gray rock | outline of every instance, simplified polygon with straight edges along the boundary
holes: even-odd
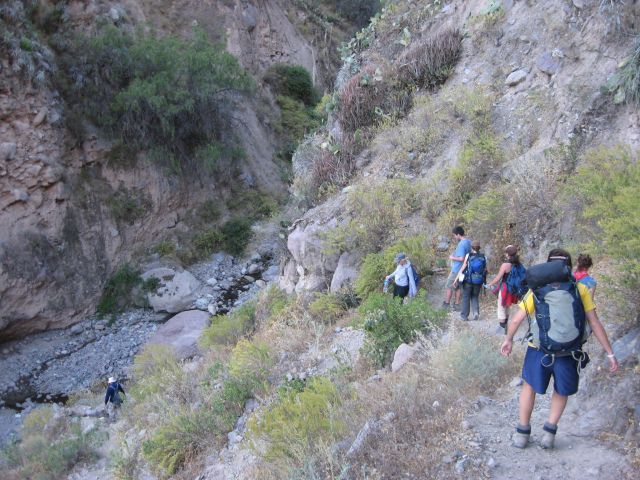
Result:
[[[330,290],[335,293],[354,282],[358,275],[357,267],[359,258],[357,254],[347,252],[343,252],[339,258],[337,266],[331,280]]]
[[[251,283],[255,282],[256,279],[253,277],[248,275],[244,275],[243,278],[245,282]]]
[[[216,278],[214,277],[212,277],[206,280],[207,285],[214,287],[218,282]]]
[[[551,52],[544,52],[538,59],[536,63],[537,68],[541,71],[549,75],[553,75],[557,72],[560,67],[560,59],[553,56]]]
[[[245,27],[248,31],[252,31],[256,27],[257,23],[257,17],[259,12],[255,6],[250,5],[242,11],[242,21]]]
[[[583,9],[585,6],[585,0],[572,0],[572,2],[575,8],[579,9]]]
[[[408,362],[409,362],[416,352],[415,348],[404,343],[399,346],[394,354],[393,361],[391,367],[392,372],[397,372],[401,368]]]
[[[259,288],[263,288],[267,285],[265,281],[261,279],[260,279],[255,282],[258,287]]]
[[[13,189],[12,192],[13,197],[15,201],[26,202],[29,200],[30,196],[26,190],[22,189]]]
[[[191,310],[182,312],[176,315],[160,327],[149,341],[150,344],[163,344],[171,346],[179,358],[184,359],[192,357],[199,353],[198,344],[198,339],[203,330],[209,325],[209,313],[198,310]]]
[[[276,265],[271,265],[263,274],[261,278],[267,282],[273,281],[277,279],[279,275],[279,267]]]
[[[457,461],[455,467],[455,471],[460,474],[465,472],[465,471],[469,466],[470,464],[470,460],[468,458],[464,458]]]
[[[523,381],[521,377],[514,377],[510,383],[509,384],[510,387],[517,387],[522,385]]]
[[[527,77],[527,73],[524,69],[519,69],[509,74],[505,81],[506,86],[514,86],[522,82]]]
[[[4,160],[5,161],[10,161],[14,159],[16,155],[17,149],[17,144],[9,142],[0,143],[0,161]]]
[[[78,335],[84,332],[84,326],[80,324],[76,324],[70,329],[70,333],[73,335]]]
[[[640,352],[640,327],[639,327],[632,330],[622,337],[614,342],[612,346],[614,352],[619,362],[622,362],[631,357],[637,357]]]
[[[248,267],[247,272],[250,275],[254,275],[260,272],[261,268],[258,264],[254,263],[253,263]]]
[[[34,126],[38,126],[43,123],[46,118],[48,111],[47,107],[44,107],[40,109],[40,110],[34,118],[32,122]]]
[[[207,298],[201,297],[202,298],[198,298],[195,302],[195,307],[199,310],[206,311],[208,307],[209,303],[209,301]]]
[[[493,469],[497,467],[497,463],[493,457],[491,457],[487,460],[486,464],[488,468]]]
[[[212,315],[216,315],[218,310],[216,304],[214,303],[212,303],[207,306],[207,311]]]
[[[155,292],[148,292],[148,302],[155,312],[161,312],[176,313],[182,311],[194,302],[196,297],[195,293],[200,285],[197,279],[188,271],[180,271],[169,268],[160,267],[148,271],[142,274],[142,279],[146,280],[153,277],[158,278],[160,282],[159,286]]]

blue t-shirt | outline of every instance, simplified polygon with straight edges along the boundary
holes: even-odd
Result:
[[[464,257],[471,252],[471,241],[465,238],[465,239],[459,241],[453,256],[460,257]],[[455,273],[459,272],[460,269],[464,261],[459,261],[451,260],[451,271]]]
[[[592,277],[588,275],[578,281],[578,283],[582,283],[590,289],[595,288],[597,284],[597,281]]]

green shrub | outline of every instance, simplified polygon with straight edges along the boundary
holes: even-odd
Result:
[[[326,293],[317,293],[308,308],[309,313],[315,318],[320,320],[326,324],[333,324],[345,313],[348,308],[344,301],[344,298],[337,294],[328,292]]]
[[[383,252],[370,254],[365,257],[360,267],[359,273],[354,285],[355,291],[359,298],[364,300],[372,293],[381,291],[383,284],[384,277],[394,271],[396,267],[394,260],[396,255],[401,252],[405,253],[422,279],[421,284],[425,281],[425,276],[434,268],[435,252],[428,238],[422,235],[418,235],[401,239],[392,245],[386,248]]]
[[[255,327],[256,309],[256,301],[243,303],[239,308],[233,310],[227,315],[219,315],[212,317],[211,325],[203,331],[200,340],[201,345],[206,347],[223,344],[230,345],[236,344],[241,338],[249,333]]]
[[[114,315],[122,311],[132,303],[132,290],[142,282],[139,271],[130,265],[124,263],[106,283],[102,296],[96,308],[98,316]]]
[[[278,64],[273,64],[267,71],[265,75],[265,81],[270,84],[276,93],[302,102],[307,106],[312,106],[316,104],[319,96],[314,87],[310,73],[304,67],[296,65]]]
[[[242,338],[235,347],[230,358],[228,368],[230,379],[244,386],[251,392],[261,388],[267,378],[270,368],[273,364],[273,360],[268,346],[264,343],[252,342]]]
[[[152,397],[165,394],[170,402],[179,402],[189,395],[184,393],[189,388],[185,388],[188,378],[171,347],[164,345],[148,345],[135,357],[132,369],[134,383],[129,392],[137,402],[149,402]]]
[[[585,156],[585,163],[578,168],[567,184],[566,192],[578,198],[583,209],[582,216],[585,221],[583,231],[593,242],[593,248],[618,260],[626,274],[623,279],[632,287],[640,286],[640,215],[638,215],[638,198],[640,198],[640,165],[633,157],[628,148],[618,146],[612,148],[602,147],[588,151]]]
[[[195,30],[189,39],[144,33],[141,29],[132,36],[114,27],[107,27],[97,37],[77,39],[61,57],[63,77],[60,87],[69,104],[126,145],[139,150],[147,150],[150,156],[173,170],[182,171],[185,167],[196,166],[193,160],[201,160],[205,168],[211,167],[211,156],[194,155],[199,149],[208,145],[222,146],[225,132],[229,130],[229,92],[245,92],[253,90],[254,84],[251,78],[225,49],[211,43],[203,31]]]
[[[611,78],[608,82],[605,88],[609,93],[614,93],[614,103],[633,102],[640,105],[640,35],[635,38],[633,49],[631,54],[621,65],[618,70]]]
[[[395,240],[394,235],[406,222],[406,217],[420,208],[421,202],[419,191],[420,185],[411,183],[403,179],[391,179],[376,184],[356,187],[349,194],[347,206],[351,219],[348,224],[340,226],[328,234],[326,240],[326,245],[329,250],[344,251],[356,251],[365,254],[379,251]]]
[[[280,108],[280,120],[276,128],[277,133],[283,137],[285,146],[285,153],[288,159],[290,159],[298,145],[305,135],[311,132],[320,125],[319,120],[313,108],[305,106],[302,102],[293,98],[283,95],[279,95],[276,99],[277,103]]]
[[[240,213],[241,212],[245,215],[256,220],[271,216],[278,211],[278,204],[276,200],[268,194],[263,193],[256,189],[251,188],[233,192],[234,195],[228,207],[234,212]]]
[[[344,421],[334,415],[335,409],[341,403],[337,388],[328,378],[316,377],[308,381],[303,391],[291,389],[265,413],[259,418],[255,417],[250,420],[247,433],[256,446],[263,440],[266,446],[265,458],[273,460],[298,463],[302,464],[307,455],[311,454],[318,445],[324,442],[330,443],[336,440],[345,429]]]
[[[200,258],[206,257],[218,251],[224,244],[225,238],[223,233],[217,228],[212,228],[196,235],[193,240],[193,244]]]
[[[359,308],[359,313],[364,321],[365,339],[365,344],[363,348],[365,355],[378,366],[384,366],[390,362],[398,346],[402,343],[409,343],[415,340],[417,333],[427,331],[442,322],[445,317],[445,312],[433,308],[426,299],[426,296],[418,296],[404,305],[398,298],[394,299],[391,295],[378,293],[370,295]]]
[[[229,253],[236,256],[240,255],[244,252],[252,237],[251,224],[249,220],[242,218],[234,218],[227,221],[223,226],[221,230],[223,237],[225,250]]]
[[[152,250],[156,253],[162,257],[170,256],[176,254],[176,246],[174,242],[170,240],[166,240],[161,242],[160,242],[154,246]]]
[[[147,196],[140,192],[131,191],[121,187],[116,192],[109,196],[107,203],[115,219],[119,222],[125,222],[131,225],[137,220],[145,215],[151,209],[152,205],[151,201]]]
[[[290,301],[289,297],[286,292],[274,284],[270,284],[269,286],[261,291],[258,296],[256,306],[256,319],[261,322],[268,321],[280,313],[285,310]]]
[[[197,208],[196,214],[203,223],[210,224],[216,222],[220,217],[221,213],[220,208],[217,201],[212,200],[207,200]]]

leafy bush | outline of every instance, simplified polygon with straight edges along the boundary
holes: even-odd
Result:
[[[616,73],[611,78],[605,87],[608,92],[615,94],[614,99],[614,103],[633,102],[640,105],[640,35],[635,38],[634,45],[631,54],[621,65]]]
[[[121,222],[125,222],[131,225],[137,220],[145,215],[149,211],[152,206],[151,200],[141,192],[131,191],[121,187],[108,198],[107,203],[116,221]]]
[[[236,59],[219,46],[211,44],[203,31],[196,30],[187,41],[176,37],[160,37],[154,34],[146,34],[141,30],[131,35],[112,27],[103,29],[100,35],[92,38],[78,38],[73,49],[63,53],[61,63],[67,79],[60,86],[68,103],[126,145],[139,150],[147,150],[150,157],[177,171],[193,164],[194,153],[201,147],[217,142],[221,144],[229,121],[230,92],[246,92],[253,89],[253,80],[239,65]]]
[[[263,440],[266,446],[265,457],[270,460],[303,464],[305,458],[322,442],[334,442],[344,430],[344,422],[333,413],[341,401],[336,387],[328,378],[316,377],[309,381],[301,392],[296,388],[289,389],[272,407],[259,418],[251,418],[247,433],[257,447]]]
[[[399,58],[397,69],[404,82],[413,83],[422,87],[434,87],[444,83],[451,73],[460,56],[462,48],[462,33],[456,29],[448,29],[429,37],[423,41],[413,43]]]
[[[154,397],[166,395],[165,399],[172,403],[177,403],[191,399],[192,393],[188,382],[189,378],[182,368],[180,363],[170,346],[162,345],[151,345],[146,346],[134,359],[132,370],[134,384],[129,390],[132,397],[138,402],[145,402],[147,407],[151,407],[150,402]]]
[[[302,102],[307,106],[314,106],[318,101],[318,94],[313,85],[313,81],[310,73],[304,67],[296,65],[278,64],[273,64],[267,71],[264,78],[266,82],[271,86],[277,94]]]
[[[152,250],[156,253],[162,257],[170,256],[176,253],[176,246],[174,242],[169,240],[164,241],[160,242],[154,246]]]
[[[408,215],[418,210],[422,204],[419,194],[419,185],[403,179],[390,179],[379,183],[356,187],[349,194],[347,208],[352,219],[346,225],[342,225],[327,235],[327,248],[340,251],[353,250],[366,254],[379,251],[395,239],[394,234],[405,222]]]
[[[268,321],[280,313],[285,310],[290,301],[288,296],[284,290],[272,283],[266,288],[261,291],[258,296],[256,306],[256,317],[257,321],[262,322]]]
[[[308,308],[310,314],[315,318],[320,320],[326,324],[333,324],[345,313],[348,308],[343,299],[340,295],[328,292],[326,293],[317,293]]]
[[[237,256],[243,253],[252,236],[251,223],[249,220],[242,218],[233,218],[226,222],[223,226],[221,230],[224,240],[224,248],[229,253]]]
[[[193,240],[193,244],[201,259],[214,253],[220,249],[224,243],[224,234],[217,228],[211,228],[196,235]]]
[[[221,213],[220,208],[217,201],[212,200],[207,200],[200,205],[197,209],[197,215],[201,221],[207,224],[213,223],[217,221],[220,217]]]
[[[626,274],[625,281],[633,287],[640,285],[640,217],[637,210],[638,200],[640,196],[640,165],[626,147],[618,146],[611,148],[603,147],[591,150],[585,156],[585,163],[578,168],[566,186],[566,192],[578,198],[582,207],[582,216],[585,221],[583,232],[593,241],[593,247],[619,261]]]
[[[299,143],[305,135],[317,128],[320,124],[319,119],[313,108],[307,107],[300,101],[284,95],[279,95],[276,99],[281,114],[279,123],[276,128],[277,133],[283,137],[285,145],[285,152],[288,159],[290,159]]]
[[[365,339],[364,352],[366,356],[378,366],[384,366],[390,362],[398,346],[402,343],[409,343],[415,340],[417,333],[428,331],[435,325],[439,325],[445,317],[445,312],[435,309],[430,305],[425,296],[418,296],[405,305],[399,299],[395,299],[390,295],[375,293],[370,295],[358,309],[364,321]]]
[[[222,344],[233,345],[237,343],[241,338],[247,334],[254,328],[256,316],[256,302],[247,302],[232,311],[227,315],[218,315],[212,318],[211,325],[203,331],[200,340],[201,345],[205,347]]]
[[[233,351],[230,359],[228,368],[230,380],[244,387],[249,393],[260,388],[266,380],[271,366],[273,362],[269,348],[266,344],[255,342],[251,342],[245,339],[243,339],[238,342]]]
[[[142,282],[139,271],[128,264],[123,264],[107,282],[100,300],[96,308],[98,316],[113,315],[122,311],[131,304],[132,300],[131,296],[134,288]]]

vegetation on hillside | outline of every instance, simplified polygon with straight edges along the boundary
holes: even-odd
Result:
[[[73,113],[69,119],[86,117],[131,150],[146,150],[150,158],[177,172],[195,166],[214,171],[222,157],[234,157],[236,144],[225,139],[231,130],[232,97],[234,93],[250,92],[254,87],[253,80],[239,65],[236,59],[222,47],[211,43],[204,32],[196,29],[188,40],[138,31],[131,34],[115,27],[106,27],[95,37],[79,37],[61,54],[61,68],[65,75],[59,76],[59,85]],[[72,129],[79,133],[81,123]]]

